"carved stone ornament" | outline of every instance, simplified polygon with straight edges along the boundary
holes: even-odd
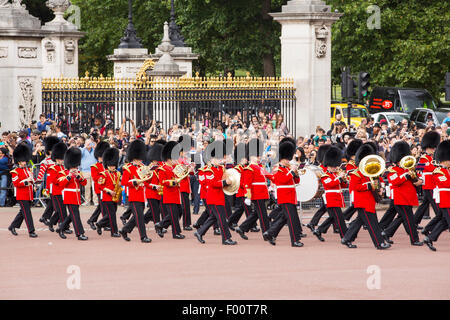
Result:
[[[44,46],[46,50],[46,55],[48,64],[49,63],[54,63],[55,61],[55,46],[51,41],[47,41]]]
[[[34,93],[35,85],[35,79],[31,77],[20,77],[18,78],[20,90],[20,103],[18,107],[19,111],[20,127],[23,128],[27,125],[29,125],[35,117],[36,110],[36,106]]]
[[[9,2],[9,0],[0,0],[0,8],[25,8],[25,6],[21,4],[21,1],[23,0],[12,0],[12,2]]]
[[[74,63],[75,51],[76,48],[74,40],[66,40],[64,41],[65,53],[65,62],[68,64],[72,64]]]
[[[8,48],[6,47],[0,47],[0,58],[7,58],[8,56]]]
[[[327,40],[329,33],[328,29],[324,24],[322,27],[318,28],[317,27],[315,31],[316,35],[315,49],[317,58],[322,58],[326,56],[327,52]]]
[[[28,59],[32,59],[37,58],[37,47],[19,47],[18,50],[18,56],[19,58]]]

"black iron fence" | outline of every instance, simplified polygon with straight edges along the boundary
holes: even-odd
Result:
[[[262,112],[266,114],[283,114],[287,126],[295,135],[295,91],[292,80],[277,78],[230,77],[220,78],[177,78],[151,79],[145,78],[140,80],[84,77],[73,79],[44,79],[42,87],[43,111],[49,118],[56,120],[66,134],[69,130],[74,133],[88,132],[93,125],[95,115],[100,114],[111,129],[120,127],[124,117],[134,120],[137,127],[145,130],[149,128],[153,120],[160,122],[161,127],[166,130],[175,124],[188,125],[198,121],[211,127],[225,121],[226,114],[231,117],[239,113],[242,121],[249,122],[252,116]]]

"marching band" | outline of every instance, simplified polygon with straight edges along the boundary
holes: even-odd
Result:
[[[274,245],[281,229],[287,224],[292,247],[304,247],[301,238],[305,237],[297,209],[302,198],[298,186],[314,188],[307,175],[312,174],[313,182],[318,184],[313,198],[323,197],[324,205],[315,214],[307,226],[320,241],[325,241],[323,236],[331,225],[340,236],[342,244],[350,248],[358,247],[353,244],[361,227],[368,231],[376,249],[388,249],[394,243],[391,239],[402,223],[412,246],[421,246],[425,243],[429,249],[436,251],[434,244],[441,233],[450,227],[450,141],[442,141],[439,133],[431,131],[424,135],[422,142],[424,153],[416,163],[406,142],[398,141],[392,148],[389,155],[391,166],[387,168],[385,160],[377,154],[377,145],[354,138],[348,145],[345,151],[333,145],[322,145],[318,151],[319,166],[303,166],[293,160],[296,149],[295,140],[285,137],[278,146],[279,162],[271,172],[266,171],[261,158],[265,148],[262,141],[255,138],[246,143],[239,143],[234,149],[229,147],[230,141],[216,141],[207,147],[204,158],[205,165],[195,170],[188,153],[180,146],[191,138],[183,135],[178,141],[157,141],[147,153],[147,146],[140,140],[134,140],[127,149],[128,162],[119,173],[119,151],[105,142],[98,143],[94,153],[98,162],[91,168],[94,189],[100,203],[87,222],[100,236],[104,230],[111,232],[111,236],[130,241],[129,234],[137,227],[141,241],[148,244],[152,241],[147,235],[146,224],[153,221],[157,235],[162,238],[170,225],[173,239],[184,239],[180,225],[181,218],[185,232],[195,229],[194,235],[200,243],[205,244],[203,237],[212,226],[215,235],[221,235],[223,245],[236,245],[229,230],[235,231],[243,240],[248,240],[246,233],[254,229],[258,221],[264,242]],[[34,191],[40,183],[45,183],[45,192],[50,198],[45,211],[39,221],[47,225],[51,232],[58,222],[57,233],[65,240],[72,224],[77,240],[88,240],[80,218],[81,188],[88,183],[79,170],[82,152],[77,148],[69,148],[55,137],[48,137],[45,142],[47,158],[42,162],[36,181],[27,166],[32,154],[27,146],[19,143],[13,154],[17,168],[11,171],[15,195],[21,209],[8,229],[15,237],[24,219],[30,237],[36,237],[31,210]],[[194,174],[198,174],[199,186],[198,193],[206,209],[191,227],[190,197],[192,193],[189,177]],[[116,215],[123,189],[126,194],[132,217],[120,217],[124,225],[122,229],[118,228]],[[425,237],[422,243],[419,238],[420,222],[431,204],[436,216],[421,232]],[[391,204],[379,222],[375,207],[385,193]],[[274,190],[275,208],[271,215],[267,212],[270,190]],[[351,205],[345,211],[343,188],[349,188]],[[417,189],[420,185],[423,190],[423,201],[414,214],[413,207],[419,205]],[[328,218],[319,225],[319,220],[328,211]],[[239,226],[238,223],[244,213],[246,218]],[[355,212],[357,217],[347,225]],[[103,217],[97,222],[100,212]],[[233,200],[235,211],[231,210]]]

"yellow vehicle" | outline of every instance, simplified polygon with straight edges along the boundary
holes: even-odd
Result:
[[[358,104],[352,104],[351,113],[351,123],[354,127],[358,127],[361,123],[362,120],[368,118],[369,114],[368,109],[364,105]],[[341,121],[345,122],[348,126],[348,107],[347,103],[333,103],[330,108],[331,114],[331,120],[330,125],[336,121],[336,116],[340,114],[342,117]]]

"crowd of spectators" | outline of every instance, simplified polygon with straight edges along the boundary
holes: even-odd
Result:
[[[398,140],[405,140],[410,146],[414,156],[419,157],[422,151],[420,145],[421,139],[427,131],[435,130],[441,133],[443,139],[448,139],[450,120],[450,113],[441,125],[430,122],[426,128],[420,129],[413,123],[405,119],[398,123],[394,121],[375,123],[372,118],[364,119],[358,127],[349,126],[338,116],[327,132],[325,128],[317,127],[316,133],[306,136],[292,137],[291,133],[285,122],[282,114],[272,114],[261,111],[245,120],[240,112],[234,115],[225,114],[220,120],[214,119],[206,112],[202,120],[187,126],[175,124],[165,130],[163,125],[160,121],[150,120],[145,131],[141,127],[137,128],[133,120],[124,117],[120,127],[114,129],[101,115],[97,115],[89,132],[79,133],[63,132],[57,123],[41,114],[39,121],[28,128],[17,132],[2,132],[0,147],[0,206],[7,206],[7,193],[10,182],[8,178],[9,172],[13,167],[11,156],[14,149],[20,142],[25,144],[32,150],[32,160],[30,164],[36,173],[40,162],[45,158],[45,151],[44,140],[46,136],[56,135],[70,147],[75,146],[82,150],[81,170],[84,176],[90,180],[90,166],[96,162],[94,155],[95,146],[99,141],[104,140],[120,150],[120,166],[126,162],[126,154],[129,143],[136,139],[143,139],[150,149],[158,139],[162,139],[167,141],[176,140],[182,135],[190,135],[193,140],[191,154],[199,167],[203,165],[202,154],[208,145],[215,140],[231,139],[235,145],[241,142],[247,142],[252,138],[261,138],[265,144],[265,152],[264,159],[268,170],[270,170],[270,158],[273,158],[280,140],[286,137],[291,137],[297,141],[297,152],[294,159],[300,162],[317,165],[317,150],[322,144],[329,143],[336,144],[344,148],[354,136],[364,141],[373,141],[377,143],[380,155],[388,159],[390,149]],[[86,204],[95,203],[96,198],[87,187],[84,196]]]

